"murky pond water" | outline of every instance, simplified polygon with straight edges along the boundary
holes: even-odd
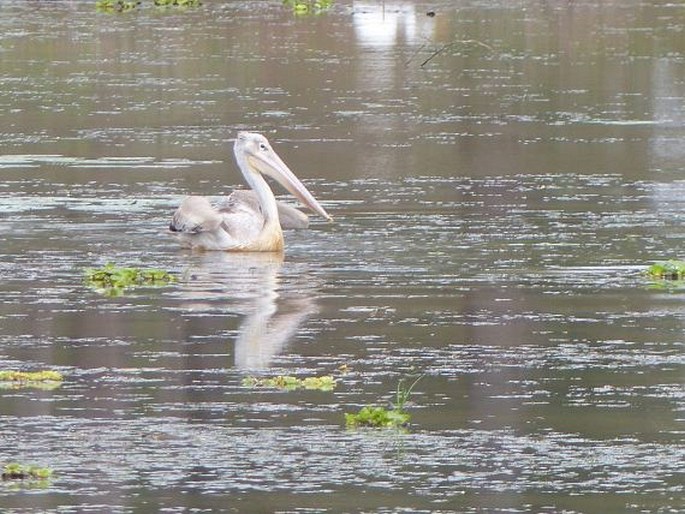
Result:
[[[16,461],[51,467],[55,476],[45,483],[0,482],[0,508],[4,512],[670,512],[685,510],[683,423],[684,410],[685,288],[652,284],[640,272],[655,259],[682,258],[685,192],[685,12],[680,2],[338,2],[320,15],[297,17],[279,2],[208,2],[187,12],[160,11],[147,4],[123,16],[97,13],[92,2],[5,2],[0,20],[0,295],[0,369],[57,369],[67,378],[56,390],[8,389],[0,391],[0,463]],[[242,184],[229,148],[238,129],[261,130],[336,219],[332,225],[314,217],[309,230],[287,233],[284,257],[181,251],[165,227],[183,194],[220,195]],[[108,263],[169,269],[180,279],[168,287],[135,289],[120,297],[104,296],[83,284],[84,269]],[[392,400],[398,381],[422,376],[410,400],[411,424],[406,431],[346,430],[343,413]],[[333,392],[254,389],[242,384],[245,376],[334,374],[339,384]]]

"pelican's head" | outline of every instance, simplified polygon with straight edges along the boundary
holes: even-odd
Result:
[[[331,217],[301,182],[276,153],[272,148],[266,137],[260,134],[251,132],[239,132],[234,144],[234,152],[236,160],[244,173],[254,173],[266,175],[274,179],[302,202],[302,204],[329,220],[333,220]]]

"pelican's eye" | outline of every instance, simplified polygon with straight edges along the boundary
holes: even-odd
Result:
[[[260,150],[265,151],[269,150],[268,149],[267,145],[264,143],[260,143],[259,146]]]

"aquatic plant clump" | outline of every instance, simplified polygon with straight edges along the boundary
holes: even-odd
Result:
[[[279,375],[275,377],[261,378],[250,376],[243,379],[242,383],[244,387],[259,388],[272,388],[286,390],[294,390],[301,389],[327,391],[333,390],[337,385],[336,380],[331,376],[306,377],[301,379],[296,377]]]
[[[400,428],[408,424],[411,418],[410,414],[404,411],[395,409],[386,409],[382,407],[365,406],[356,413],[345,413],[345,423],[348,428],[368,427],[375,428]]]
[[[30,465],[25,465],[18,463],[8,463],[3,467],[3,471],[1,476],[2,480],[24,480],[28,479],[41,480],[45,480],[51,477],[53,472],[50,468],[41,467]]]
[[[203,4],[198,0],[154,0],[154,4],[159,7],[173,7],[184,8],[197,7]]]
[[[49,370],[29,372],[25,371],[8,370],[0,371],[0,381],[18,381],[22,382],[29,381],[63,381],[63,375],[56,371]]]
[[[645,273],[651,278],[661,280],[665,280],[680,281],[685,280],[685,261],[671,260],[665,261],[657,262],[648,267]]]
[[[105,13],[123,13],[132,11],[138,8],[143,3],[139,0],[97,0],[95,5],[97,11]],[[179,10],[189,8],[198,7],[202,4],[200,0],[151,0],[156,7],[167,8],[174,8]]]
[[[112,13],[121,13],[130,11],[138,7],[142,2],[134,0],[98,0],[96,3],[96,10],[101,12]]]
[[[405,426],[409,423],[411,416],[405,409],[413,390],[417,383],[421,380],[422,376],[418,376],[409,386],[405,385],[405,380],[403,379],[398,382],[395,394],[395,402],[391,404],[391,409],[374,406],[365,406],[356,413],[345,413],[345,423],[348,428],[366,427],[377,428],[401,428]]]
[[[0,389],[33,388],[49,390],[60,387],[63,381],[63,375],[59,372],[48,370],[31,372],[11,370],[4,370],[0,372]]]
[[[333,4],[333,0],[283,0],[284,5],[291,8],[293,12],[297,15],[319,14],[324,11],[330,9]]]
[[[109,263],[101,268],[96,269],[90,268],[85,271],[85,279],[87,284],[112,296],[116,296],[122,293],[126,289],[137,286],[160,286],[167,285],[175,281],[175,277],[166,271],[157,269],[144,269],[128,267],[116,267],[113,263]]]

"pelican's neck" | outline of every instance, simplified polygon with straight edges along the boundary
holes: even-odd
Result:
[[[260,173],[251,172],[249,164],[243,156],[236,156],[239,167],[247,183],[257,196],[260,207],[265,220],[265,225],[272,224],[280,225],[277,203],[274,195],[267,182]]]

